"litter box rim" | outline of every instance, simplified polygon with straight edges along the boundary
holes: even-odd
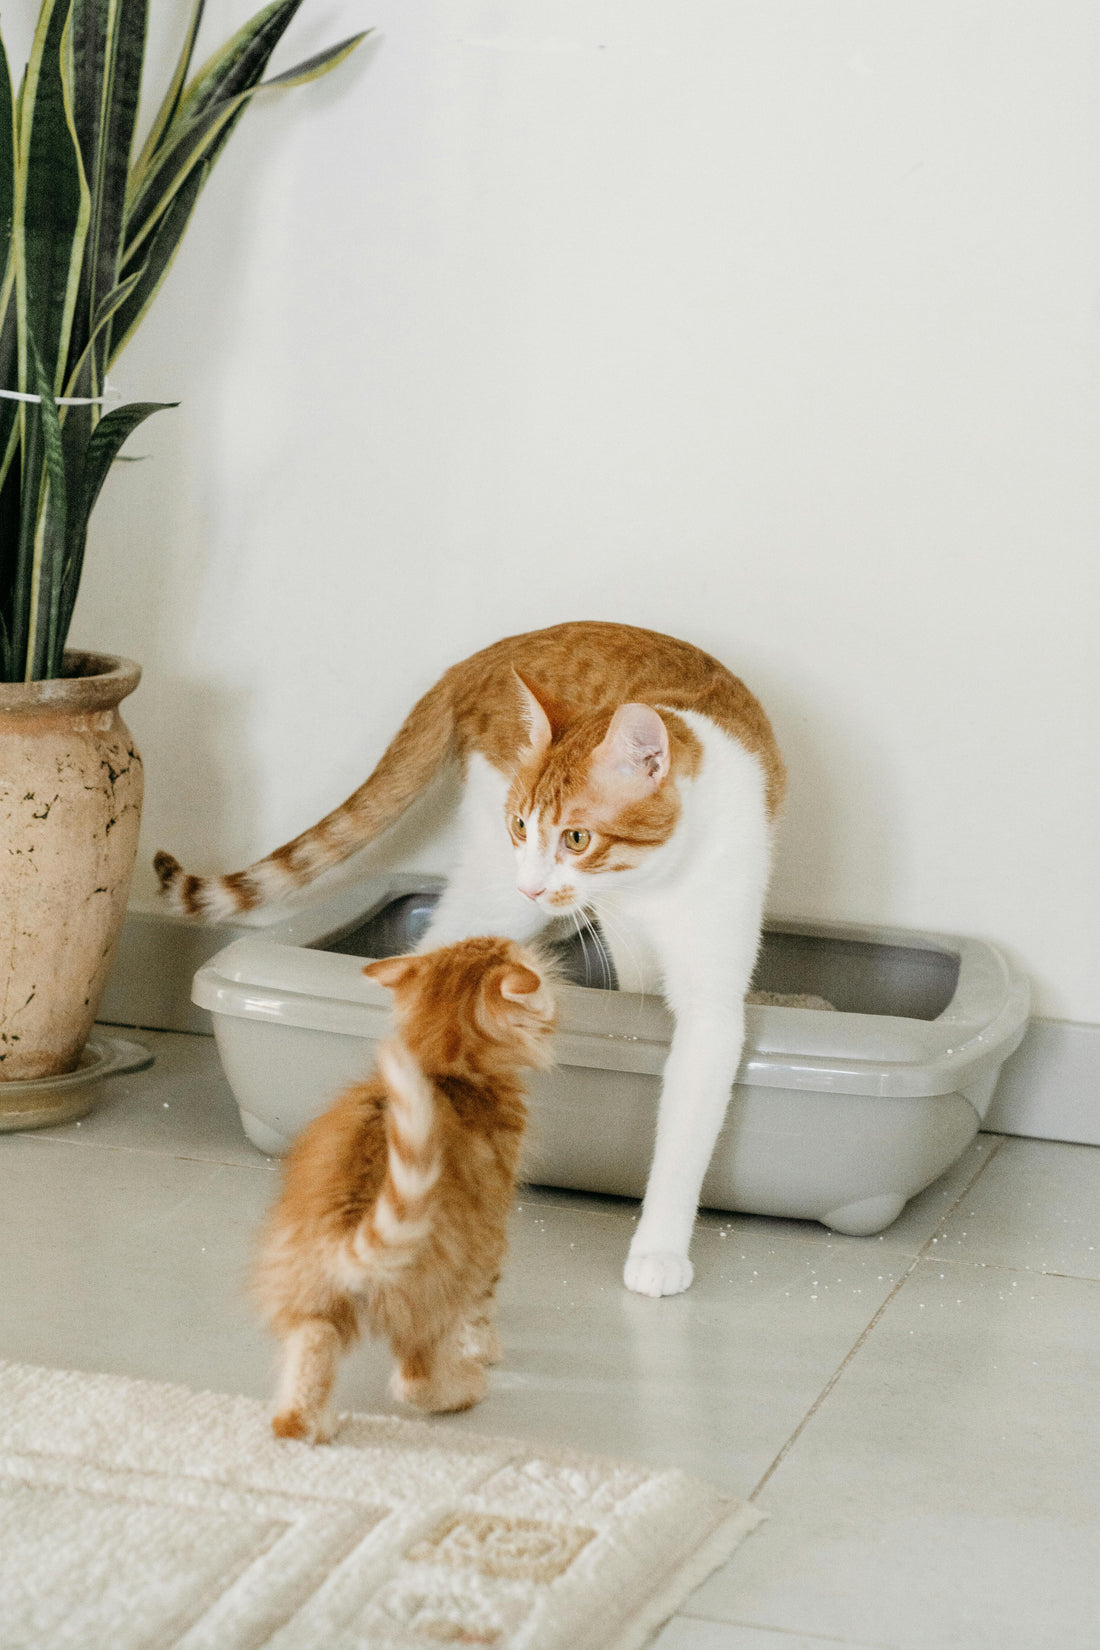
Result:
[[[884,1098],[927,1097],[965,1090],[981,1083],[1019,1045],[1026,1027],[1029,999],[1028,984],[998,949],[983,940],[926,931],[782,918],[765,922],[772,931],[936,951],[959,958],[955,992],[943,1013],[933,1020],[748,1004],[745,1049],[737,1083],[814,1092],[874,1095]],[[390,993],[362,974],[362,958],[315,949],[320,941],[351,931],[398,897],[442,887],[441,879],[401,872],[341,889],[222,949],[195,974],[191,1000],[214,1013],[377,1041],[390,1030]],[[565,984],[558,988],[560,1014],[555,1053],[558,1064],[659,1076],[664,1066],[674,1019],[659,998]]]

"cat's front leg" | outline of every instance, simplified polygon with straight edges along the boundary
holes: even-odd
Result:
[[[640,1219],[624,1270],[624,1283],[632,1291],[653,1297],[686,1291],[694,1278],[689,1249],[702,1183],[725,1115],[743,1044],[743,1002],[702,1002],[679,1014],[664,1074],[656,1143]]]

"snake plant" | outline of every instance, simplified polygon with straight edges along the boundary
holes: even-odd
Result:
[[[272,0],[192,75],[191,66],[204,0],[195,0],[178,64],[139,154],[134,155],[149,0],[43,0],[21,88],[14,97],[7,58],[0,40],[0,660],[0,681],[29,681],[58,676],[81,573],[90,514],[120,446],[146,417],[171,403],[104,405],[109,367],[141,321],[161,286],[212,166],[258,88],[296,86],[322,75],[346,57],[364,36],[355,35],[264,82],[270,58],[302,0]]]

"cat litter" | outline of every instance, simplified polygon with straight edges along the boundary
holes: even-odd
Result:
[[[911,1197],[940,1176],[971,1143],[990,1104],[1001,1066],[1023,1036],[1029,1003],[1026,983],[994,947],[972,938],[820,923],[771,922],[767,927],[746,1011],[747,1031],[742,1063],[702,1192],[703,1208],[812,1219],[848,1235],[870,1235],[887,1228]],[[414,949],[430,918],[440,883],[407,875],[375,880],[312,901],[290,917],[229,944],[194,976],[193,1000],[211,1012],[220,1055],[249,1139],[266,1154],[282,1155],[303,1126],[373,1065],[375,1047],[389,1030],[389,992],[361,974],[362,961]],[[655,1132],[660,1080],[674,1023],[659,998],[605,988],[606,964],[589,939],[562,943],[556,1069],[532,1080],[527,1181],[636,1198],[644,1192]]]

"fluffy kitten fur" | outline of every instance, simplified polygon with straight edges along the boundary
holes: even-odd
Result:
[[[283,1343],[283,1364],[273,1428],[277,1436],[325,1442],[333,1430],[329,1404],[340,1354],[353,1343],[364,1320],[371,1333],[388,1337],[398,1363],[390,1385],[394,1395],[426,1411],[455,1411],[474,1405],[486,1391],[486,1365],[500,1357],[493,1307],[527,1114],[519,1070],[547,1066],[555,1011],[536,956],[508,939],[472,938],[431,953],[373,961],[363,972],[393,990],[399,1032],[379,1049],[378,1074],[350,1088],[300,1135],[285,1163],[283,1189],[267,1221],[255,1273],[255,1291],[264,1317]]]
[[[508,638],[456,665],[416,704],[365,784],[326,818],[248,869],[215,879],[189,875],[163,852],[155,863],[172,907],[193,916],[220,918],[284,895],[346,857],[397,819],[447,761],[457,761],[464,777],[457,857],[424,944],[432,947],[485,931],[527,941],[554,922],[599,919],[623,990],[662,991],[677,1021],[664,1076],[657,1135],[644,1205],[623,1274],[628,1287],[649,1296],[679,1292],[692,1282],[689,1245],[702,1180],[724,1117],[743,1044],[743,1001],[756,959],[775,819],[784,791],[784,768],[768,719],[749,690],[719,662],[686,642],[624,625],[581,622]]]

